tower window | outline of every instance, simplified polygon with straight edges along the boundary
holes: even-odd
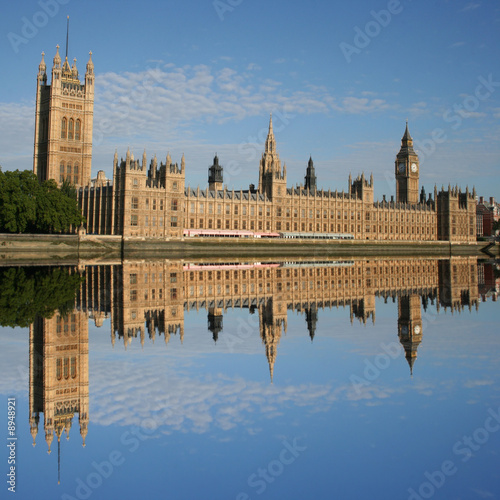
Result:
[[[77,120],[75,126],[75,140],[80,140],[81,126],[81,121],[79,120]]]
[[[74,120],[72,119],[69,120],[68,135],[68,139],[72,140],[73,139],[74,131]]]
[[[66,138],[67,134],[67,118],[63,118],[62,120],[61,127],[61,138],[64,139]]]

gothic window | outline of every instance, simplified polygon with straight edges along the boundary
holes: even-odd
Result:
[[[64,117],[62,120],[61,127],[61,137],[62,139],[66,139],[67,135],[67,118]]]
[[[62,359],[60,358],[58,358],[56,362],[56,376],[57,380],[61,380],[62,378]]]
[[[72,119],[69,120],[68,133],[68,139],[72,140],[73,139],[74,129],[74,120]]]
[[[138,226],[138,216],[136,215],[132,215],[131,218],[131,226]]]
[[[64,162],[61,162],[60,167],[60,174],[63,175],[65,171],[65,167]]]
[[[72,378],[76,378],[77,373],[76,366],[76,357],[72,357],[71,360],[71,376]]]
[[[72,168],[71,164],[68,164],[67,167],[67,174],[71,174],[72,172]]]
[[[75,140],[80,140],[81,128],[81,122],[79,119],[76,121],[75,128]]]
[[[137,197],[133,197],[131,200],[131,209],[136,210],[134,209],[138,209],[139,205],[139,202]]]
[[[64,358],[63,371],[63,375],[65,379],[68,379],[69,377],[69,358]]]

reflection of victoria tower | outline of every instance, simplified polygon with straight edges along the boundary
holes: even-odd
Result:
[[[80,431],[84,446],[88,428],[89,381],[88,366],[88,320],[85,313],[75,310],[64,317],[57,313],[50,319],[38,318],[30,327],[30,425],[34,446],[38,430],[40,413],[44,412],[44,430],[49,453],[55,432],[58,443],[64,430],[68,439],[74,415],[78,412]]]

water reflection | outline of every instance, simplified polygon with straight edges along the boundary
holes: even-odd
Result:
[[[192,310],[206,310],[208,330],[216,344],[226,351],[254,332],[260,336],[269,367],[270,383],[275,378],[279,344],[287,330],[288,314],[293,311],[303,316],[304,333],[313,341],[316,334],[316,324],[324,309],[343,307],[349,309],[351,323],[356,319],[364,324],[376,322],[376,297],[383,297],[385,301],[397,301],[397,320],[394,324],[394,334],[404,349],[411,375],[425,330],[422,314],[430,305],[455,313],[479,307],[479,302],[489,297],[496,301],[499,285],[498,266],[491,262],[479,262],[473,257],[456,257],[449,260],[428,259],[414,260],[363,260],[226,263],[163,261],[131,261],[115,266],[82,266],[67,271],[70,277],[77,271],[84,277],[76,294],[74,311],[58,312],[51,317],[37,317],[30,327],[29,397],[30,429],[35,446],[41,414],[44,413],[44,436],[50,454],[54,437],[59,444],[64,432],[68,439],[76,413],[83,446],[87,435],[89,419],[89,317],[100,327],[106,317],[111,317],[111,342],[113,346],[119,342],[126,348],[133,342],[152,342],[162,337],[167,346],[172,336],[178,335],[182,343],[185,333],[184,316]],[[231,308],[248,309],[249,320],[226,332],[224,328],[224,314]]]

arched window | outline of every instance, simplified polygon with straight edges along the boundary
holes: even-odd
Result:
[[[67,119],[65,116],[62,120],[61,127],[61,138],[64,139],[67,137]]]
[[[71,360],[71,376],[72,378],[76,378],[77,373],[76,364],[76,357],[72,357]]]
[[[73,139],[74,129],[74,120],[72,119],[69,120],[68,135],[68,139],[72,140]]]
[[[74,183],[75,185],[78,184],[79,180],[78,173],[79,175],[79,168],[78,164],[75,164],[73,168],[74,176]]]
[[[63,367],[64,373],[64,378],[67,379],[69,378],[69,358],[64,358],[64,363]]]
[[[75,128],[75,140],[80,140],[81,126],[81,122],[79,119],[76,121]]]
[[[56,376],[57,380],[61,380],[62,376],[62,359],[60,358],[58,358],[56,362]]]
[[[65,165],[64,162],[61,162],[60,165],[60,182],[61,184],[64,180],[65,169]]]

